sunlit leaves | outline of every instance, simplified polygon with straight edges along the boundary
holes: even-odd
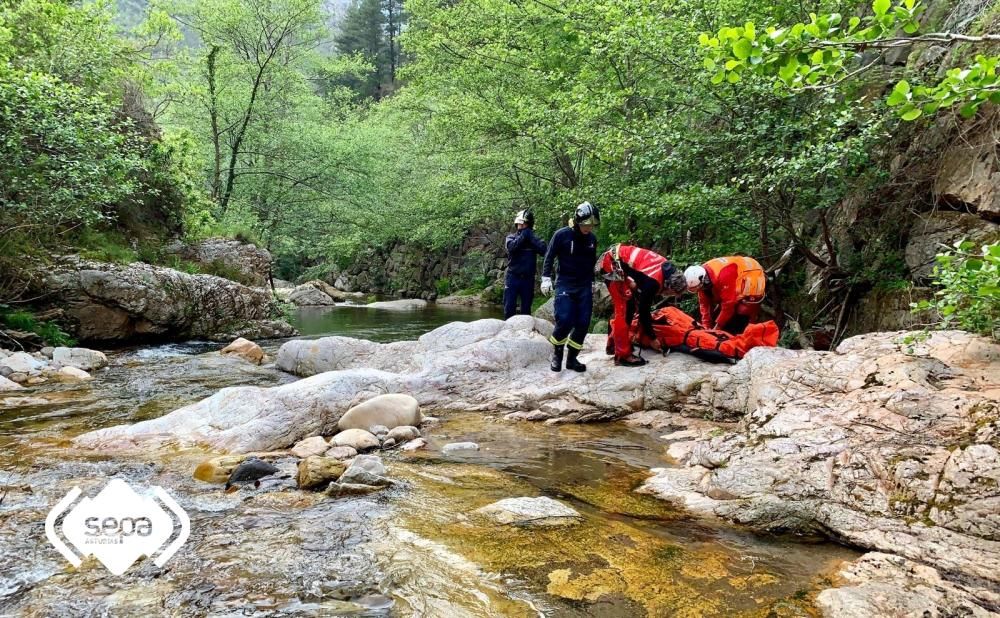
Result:
[[[698,38],[712,84],[740,82],[747,70],[772,79],[776,91],[789,92],[836,85],[861,69],[858,53],[865,43],[893,37],[899,28],[908,34],[915,34],[919,28],[918,20],[925,8],[916,0],[873,0],[872,14],[866,17],[852,16],[843,28],[843,16],[838,13],[819,15],[810,12],[809,21],[782,28],[769,26],[759,35],[755,25],[749,22],[741,27],[722,27],[715,36],[704,32]],[[972,117],[985,101],[1000,101],[1000,85],[997,80],[996,70],[1000,57],[978,55],[971,67],[951,69],[938,84],[912,86],[906,80],[898,83],[886,99],[887,106],[895,108],[900,118],[908,122],[958,104],[961,116]]]

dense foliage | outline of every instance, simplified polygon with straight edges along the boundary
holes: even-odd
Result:
[[[1000,242],[978,247],[967,241],[961,241],[952,249],[937,256],[934,271],[934,283],[939,287],[933,299],[921,301],[913,306],[915,310],[923,312],[933,310],[940,318],[942,328],[959,328],[1000,339]]]

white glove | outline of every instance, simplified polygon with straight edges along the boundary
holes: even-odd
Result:
[[[549,277],[542,277],[540,287],[541,293],[545,296],[549,296],[552,291],[552,279]]]

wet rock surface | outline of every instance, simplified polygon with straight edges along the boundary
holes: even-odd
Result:
[[[855,545],[897,555],[941,571],[944,576],[970,582],[965,589],[983,611],[1000,609],[993,591],[1000,587],[1000,392],[1000,346],[963,332],[936,332],[925,341],[914,341],[904,333],[881,333],[850,338],[832,353],[755,350],[728,374],[707,384],[699,396],[725,410],[746,415],[735,430],[700,438],[675,453],[684,467],[658,469],[642,490],[762,530],[820,531]],[[872,568],[858,569],[853,574],[859,582]]]

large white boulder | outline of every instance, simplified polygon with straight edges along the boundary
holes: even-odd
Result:
[[[53,352],[53,362],[90,372],[104,367],[108,365],[108,360],[105,354],[101,352],[84,348],[56,347]]]
[[[339,428],[343,430],[355,428],[367,430],[374,426],[383,426],[390,429],[402,426],[415,426],[421,423],[421,415],[418,402],[414,397],[404,394],[387,394],[375,397],[352,408],[338,421]]]
[[[0,360],[0,367],[7,367],[14,373],[18,373],[29,374],[40,371],[45,365],[45,363],[35,358],[31,354],[24,352],[15,352]]]
[[[0,392],[9,391],[23,390],[25,388],[23,386],[4,377],[0,375]]]

